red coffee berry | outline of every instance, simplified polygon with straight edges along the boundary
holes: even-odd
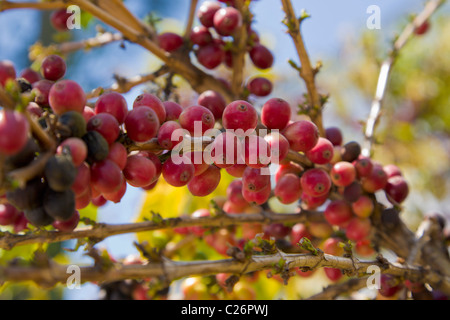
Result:
[[[353,213],[351,207],[349,203],[343,200],[334,200],[328,204],[325,210],[324,214],[326,221],[332,225],[343,227],[353,218]]]
[[[226,106],[226,102],[222,95],[219,93],[215,91],[211,90],[207,90],[200,94],[198,98],[197,103],[202,106],[205,107],[211,111],[216,119],[220,119]]]
[[[261,205],[268,201],[272,192],[270,182],[266,187],[258,191],[250,191],[244,187],[242,191],[244,199],[250,204]]]
[[[254,168],[262,168],[267,166],[270,164],[271,156],[271,150],[269,145],[267,141],[262,137],[255,135],[252,135],[244,137],[244,147],[243,145],[244,153],[244,160],[247,166]]]
[[[107,203],[108,200],[106,199],[101,195],[95,198],[92,198],[91,201],[92,204],[97,207],[100,207]]]
[[[258,115],[256,109],[249,103],[245,101],[241,100],[237,100],[227,105],[223,112],[222,119],[222,123],[225,129],[236,130],[240,129],[244,132],[241,133],[251,133],[256,128],[258,121]],[[242,135],[240,133],[236,132],[234,133],[238,135]]]
[[[334,149],[332,144],[329,140],[325,138],[319,137],[319,138],[316,144],[312,149],[308,150],[305,154],[313,163],[323,165],[328,163],[332,160],[334,152]]]
[[[371,228],[371,224],[370,219],[366,218],[355,217],[351,219],[346,227],[346,237],[350,240],[357,241],[361,240],[365,238],[370,234]]]
[[[365,177],[371,174],[373,168],[373,164],[370,158],[360,155],[357,160],[354,161],[353,164],[356,170],[358,178],[359,177]]]
[[[333,233],[334,231],[331,225],[327,222],[315,222],[311,221],[308,225],[308,229],[313,236],[319,238],[325,239],[330,237]]]
[[[163,123],[159,129],[157,137],[159,145],[163,148],[168,150],[172,150],[175,146],[181,142],[182,142],[183,138],[182,136],[178,136],[178,139],[176,139],[172,138],[173,132],[176,130],[182,130],[181,126],[178,122],[174,121],[168,121],[164,123]]]
[[[143,142],[147,141],[156,136],[160,126],[160,123],[157,115],[153,109],[149,107],[145,106],[141,106],[130,111],[125,119],[124,123],[127,134],[130,139],[136,142]]]
[[[133,103],[133,109],[135,109],[142,106],[146,106],[151,108],[156,114],[161,125],[164,122],[166,117],[166,113],[164,105],[160,99],[154,95],[149,93],[144,93],[136,97],[136,98]]]
[[[64,148],[64,147],[68,147],[69,148],[73,163],[76,167],[80,166],[86,159],[88,151],[86,144],[82,139],[75,137],[70,137],[72,138],[65,139],[57,148],[56,153],[59,154],[63,154]]]
[[[32,87],[32,91],[35,95],[35,102],[40,105],[40,106],[45,107],[49,106],[49,94],[51,89],[54,84],[54,82],[49,80],[43,79],[33,83]]]
[[[202,106],[196,105],[184,109],[179,118],[179,122],[182,128],[186,129],[193,136],[202,136],[208,129],[212,129],[215,124],[215,119],[213,113],[208,109]]]
[[[215,14],[221,7],[219,3],[215,1],[206,1],[202,3],[197,12],[197,15],[202,25],[208,28],[213,27],[214,23],[214,16]]]
[[[255,168],[247,167],[244,171],[242,178],[243,185],[243,189],[254,192],[259,191],[267,187],[270,183],[270,175],[266,174],[262,174],[261,169]]]
[[[84,118],[86,123],[96,114],[94,110],[90,107],[89,106],[85,106],[82,113],[83,117]]]
[[[331,180],[327,172],[322,169],[318,168],[308,169],[302,176],[301,179],[302,190],[306,193],[311,196],[316,197],[322,196],[328,193],[331,187]]]
[[[332,282],[336,282],[340,279],[341,279],[343,275],[341,270],[336,268],[334,268],[324,267],[324,271],[328,279],[332,281]]]
[[[124,121],[128,112],[128,108],[126,99],[119,93],[115,92],[108,92],[101,95],[97,100],[95,104],[95,113],[98,114],[102,113],[106,113],[110,114],[115,117],[119,124],[122,124]]]
[[[74,182],[71,187],[72,191],[74,192],[76,196],[79,196],[85,193],[90,189],[91,175],[89,166],[84,162],[82,164],[77,167],[77,174]]]
[[[225,52],[222,45],[215,43],[211,43],[204,46],[199,47],[196,53],[197,61],[203,66],[208,69],[214,69],[220,65],[223,61],[225,56]]]
[[[162,172],[162,168],[163,164],[162,165],[161,161],[157,155],[153,153],[149,152],[142,153],[144,152],[142,150],[141,152],[137,154],[144,156],[145,156],[152,161],[155,166],[156,170],[156,174],[155,177],[154,182],[159,178]]]
[[[429,21],[427,20],[419,26],[418,26],[414,29],[414,33],[417,35],[422,35],[426,33],[427,33],[431,26]]]
[[[124,178],[122,172],[115,162],[105,159],[105,160],[93,163],[91,167],[91,183],[93,187],[101,193],[111,193],[117,191],[121,186]]]
[[[265,141],[267,142],[270,148],[271,153],[271,157],[270,162],[273,163],[278,164],[282,162],[286,157],[289,151],[290,146],[288,141],[283,135],[275,131],[270,133],[264,137]]]
[[[132,155],[127,158],[127,162],[123,172],[125,178],[130,185],[136,187],[145,187],[153,182],[156,174],[156,169],[152,161],[145,157],[137,155]]]
[[[221,178],[221,174],[219,168],[211,164],[204,172],[199,175],[195,176],[191,179],[187,185],[188,189],[192,195],[199,197],[203,197],[208,195],[212,193],[216,189],[220,182]]]
[[[20,213],[14,206],[8,203],[4,203],[6,204],[0,204],[0,225],[5,226],[13,224],[15,220],[19,217]]]
[[[30,102],[27,106],[26,108],[28,112],[32,115],[34,115],[39,118],[42,116],[43,110],[38,104],[34,102]]]
[[[290,234],[290,241],[293,246],[296,246],[302,238],[305,238],[312,239],[312,236],[308,230],[308,229],[304,223],[296,223],[296,224],[292,226]]]
[[[236,8],[230,7],[226,7],[220,9],[214,14],[213,23],[215,29],[219,35],[224,36],[229,36],[233,34],[242,24],[242,16],[240,12]]]
[[[274,190],[274,194],[282,204],[289,204],[293,203],[297,201],[301,198],[302,192],[300,179],[297,175],[291,174],[286,174],[277,182]]]
[[[127,162],[128,153],[127,150],[124,145],[119,142],[113,142],[109,147],[109,152],[107,158],[107,159],[111,160],[117,164],[122,171],[125,167]]]
[[[184,155],[189,159],[194,166],[194,176],[200,175],[208,169],[210,165],[206,162],[205,161],[204,155],[202,151],[191,151],[189,152],[182,155]]]
[[[319,139],[319,132],[317,126],[313,122],[306,120],[301,120],[292,123],[288,125],[282,132],[285,137],[289,141],[291,149],[298,152],[306,152],[314,147],[317,143]]]
[[[178,120],[179,117],[183,110],[183,108],[177,103],[173,101],[164,101],[163,104],[166,112],[166,116],[165,121]]]
[[[233,133],[229,131],[226,131],[221,133],[216,137],[211,145],[211,159],[215,165],[221,168],[227,168],[239,163],[243,163],[243,153],[244,151],[243,146],[239,138]],[[210,159],[205,159],[208,161]]]
[[[256,67],[262,69],[266,69],[270,68],[273,64],[274,58],[270,50],[266,47],[263,45],[258,43],[252,47],[249,53],[251,60],[255,66]]]
[[[159,35],[158,36],[158,42],[160,47],[164,50],[168,52],[172,52],[177,50],[182,46],[184,42],[183,37],[175,33],[170,32],[166,32]]]
[[[380,287],[379,292],[382,296],[387,297],[391,297],[393,296],[403,288],[403,286],[399,279],[391,275],[382,273],[380,279]]]
[[[284,175],[288,173],[293,173],[297,175],[299,175],[303,172],[303,168],[299,165],[295,163],[291,162],[288,163],[279,165],[279,166],[275,175],[275,182],[276,182]]]
[[[195,45],[203,46],[208,44],[212,42],[213,40],[212,34],[210,32],[206,27],[202,25],[203,26],[197,26],[192,29],[190,36],[190,41]]]
[[[32,84],[42,79],[40,74],[32,69],[30,68],[26,68],[20,73],[20,77],[25,79],[26,80],[31,84]]]
[[[60,79],[65,75],[67,66],[66,65],[66,61],[65,63],[64,59],[57,55],[48,55],[43,61],[41,67],[41,72],[43,77],[48,80],[55,81],[59,80]]]
[[[308,209],[312,210],[317,208],[324,204],[327,200],[328,198],[328,194],[322,195],[324,196],[315,197],[311,196],[308,194],[304,192],[302,192],[301,199],[302,204]]]
[[[5,155],[12,155],[18,153],[26,144],[28,140],[29,134],[29,124],[26,118],[23,114],[19,112],[14,110],[2,109],[0,112],[0,153],[3,153]]]
[[[360,196],[363,195],[363,190],[361,184],[357,179],[356,181],[345,187],[340,187],[338,190],[343,196],[345,200],[351,203],[357,201]]]
[[[82,113],[86,104],[86,96],[83,90],[80,85],[76,82],[72,80],[59,80],[51,87],[48,98],[50,106],[55,113],[59,115],[66,112],[71,111],[76,111]]]
[[[327,239],[326,239],[323,244],[323,249],[324,253],[325,253],[336,256],[341,256],[344,254],[344,250],[342,246],[341,245],[342,242],[344,242],[343,240],[337,237],[331,237]]]
[[[108,113],[98,113],[91,118],[87,123],[87,127],[86,127],[88,131],[96,131],[100,133],[105,139],[109,145],[116,141],[120,133],[119,123],[116,118],[112,115]]]
[[[407,197],[409,193],[409,189],[408,184],[405,179],[401,176],[393,176],[387,180],[387,184],[384,188],[385,191],[389,201],[393,200],[394,202],[398,203],[402,203]]]
[[[224,53],[224,58],[223,63],[224,61],[225,66],[231,69],[233,68],[233,52],[232,50],[227,48]]]
[[[267,128],[271,129],[275,129],[282,130],[286,127],[289,122],[291,115],[291,108],[289,104],[285,100],[278,98],[272,98],[265,102],[262,108],[261,113],[261,121]]]
[[[188,158],[184,156],[176,160],[180,163],[174,163],[174,159],[170,158],[165,161],[162,168],[162,173],[163,177],[167,183],[171,185],[176,187],[180,187],[188,184],[190,180],[194,177],[195,167]]]
[[[245,163],[240,164],[238,163],[236,164],[231,166],[224,169],[228,172],[227,173],[234,177],[239,178],[243,176],[243,172],[247,166]]]
[[[248,205],[247,201],[244,199],[242,194],[243,184],[242,180],[233,180],[228,186],[226,192],[227,197],[228,201],[232,203],[235,206],[239,208],[238,212],[240,212],[244,210]]]
[[[282,239],[289,235],[291,228],[281,223],[271,223],[273,224],[266,225],[264,228],[264,232],[267,237],[272,237],[276,239]]]
[[[343,161],[340,161],[333,165],[333,166],[330,172],[330,177],[332,181],[336,186],[345,187],[349,185],[355,181],[356,177],[356,172],[355,167],[351,163]]]
[[[375,164],[371,172],[368,176],[362,178],[361,180],[362,186],[365,191],[370,193],[374,193],[379,190],[383,189],[386,185],[388,179],[386,174],[381,165]]]
[[[16,77],[16,73],[14,65],[11,61],[7,60],[4,60],[0,61],[0,86],[5,86],[7,81],[10,80],[14,80]]]
[[[363,240],[356,241],[354,248],[356,253],[361,256],[363,257],[367,257],[371,256],[375,254],[375,251],[371,244],[370,239],[361,239]]]
[[[207,217],[211,215],[210,211],[206,209],[199,209],[195,211],[191,214],[192,219],[193,218],[198,218]],[[190,230],[191,232],[198,236],[202,236],[207,229],[207,228],[199,226],[194,226],[190,228]]]
[[[342,145],[343,140],[343,136],[342,133],[340,129],[336,127],[330,127],[325,129],[326,139],[328,139],[333,145],[334,146],[338,146]]]
[[[64,232],[70,232],[74,230],[77,226],[80,220],[80,215],[78,210],[75,210],[74,214],[72,216],[69,220],[65,221],[54,221],[52,224],[53,227],[59,231]]]
[[[390,164],[383,166],[383,170],[384,170],[388,178],[390,178],[396,176],[402,176],[402,174],[401,169],[397,166],[393,164]]]
[[[371,216],[373,212],[374,208],[374,204],[372,200],[368,196],[362,195],[356,200],[356,201],[351,204],[352,208],[355,215],[361,218],[367,218]]]
[[[86,190],[84,193],[79,195],[75,195],[75,208],[76,210],[80,210],[87,207],[91,201],[92,199],[91,189],[86,189]]]
[[[50,18],[51,25],[57,30],[60,31],[66,31],[68,30],[67,23],[68,18],[73,14],[69,13],[68,13],[66,7],[62,9],[56,10],[51,13]]]
[[[265,78],[261,77],[255,77],[248,82],[247,87],[250,93],[254,95],[259,97],[263,97],[267,96],[272,92],[273,86],[271,81]]]

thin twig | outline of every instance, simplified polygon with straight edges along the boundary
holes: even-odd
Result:
[[[16,246],[38,243],[51,243],[83,238],[102,239],[116,235],[130,233],[142,232],[165,229],[196,226],[223,227],[245,223],[289,223],[311,221],[324,221],[323,214],[319,212],[303,210],[299,213],[285,214],[276,214],[268,212],[249,214],[234,214],[230,215],[226,214],[218,216],[197,218],[187,217],[169,218],[158,221],[147,221],[134,223],[120,224],[97,224],[93,226],[77,229],[71,232],[50,231],[37,234],[33,233],[19,234],[5,233],[0,238],[0,248],[8,250]]]
[[[91,38],[78,41],[68,42],[60,43],[62,44],[52,45],[46,49],[50,50],[55,51],[62,54],[66,54],[74,51],[81,50],[87,50],[98,47],[101,47],[110,43],[119,41],[124,40],[122,34],[118,33],[105,32]]]
[[[296,267],[309,268],[329,267],[343,270],[356,275],[365,275],[369,267],[377,266],[385,273],[416,281],[423,278],[427,283],[441,282],[446,284],[445,288],[450,288],[450,279],[439,275],[430,270],[425,271],[420,268],[385,262],[379,260],[363,262],[353,259],[325,254],[321,255],[307,254],[287,254],[280,251],[274,254],[262,255],[253,255],[244,261],[239,261],[235,259],[227,259],[211,261],[176,261],[164,259],[160,262],[151,262],[141,265],[127,265],[116,263],[102,268],[97,265],[80,267],[80,280],[84,282],[93,281],[98,283],[131,279],[146,279],[150,277],[162,277],[168,283],[186,276],[209,275],[221,273],[239,274],[272,269],[280,263],[280,258],[285,261],[284,265],[291,269]],[[52,263],[41,266],[7,266],[0,269],[1,280],[14,282],[27,281],[33,281],[39,284],[54,285],[58,283],[65,283],[71,273],[67,274],[68,266]]]
[[[95,98],[106,92],[114,91],[120,93],[127,93],[133,88],[137,86],[148,82],[152,82],[161,76],[169,72],[169,68],[165,65],[164,65],[154,72],[144,75],[139,75],[129,78],[125,78],[116,76],[116,82],[109,88],[104,88],[100,87],[93,90],[87,94],[87,99]]]
[[[294,42],[296,50],[300,60],[301,64],[299,71],[300,76],[305,82],[311,106],[312,107],[309,113],[311,120],[318,126],[321,136],[324,136],[324,130],[322,120],[322,103],[321,98],[315,83],[315,77],[318,70],[312,67],[308,53],[306,49],[300,27],[300,22],[296,15],[290,0],[281,0],[284,11],[286,15],[286,21],[285,23],[288,28],[288,31]]]
[[[185,40],[188,40],[190,36],[194,22],[198,1],[199,0],[192,0],[190,1],[190,5],[187,22],[185,27],[184,36]]]
[[[432,15],[446,0],[430,0],[425,6],[422,12],[414,18],[412,22],[407,25],[394,43],[391,53],[382,64],[379,75],[375,95],[371,105],[370,113],[366,123],[365,132],[365,145],[362,151],[363,155],[370,156],[372,152],[373,145],[375,141],[375,130],[381,114],[382,106],[392,68],[396,61],[400,51],[411,38],[414,34],[414,30],[428,20]]]
[[[248,6],[244,4],[242,0],[235,0],[235,7],[238,9],[242,16],[242,24],[239,28],[234,35],[234,39],[232,53],[232,59],[233,63],[232,68],[232,73],[231,88],[233,93],[237,96],[241,96],[242,92],[242,87],[244,78],[245,60],[246,49],[248,37],[248,27],[252,18]]]
[[[64,2],[66,1],[62,1],[40,2],[18,2],[6,1],[2,0],[1,2],[0,0],[0,12],[7,10],[16,9],[29,9],[48,10],[52,10],[61,9],[67,6],[68,5]]]

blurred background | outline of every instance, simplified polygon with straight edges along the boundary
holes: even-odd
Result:
[[[393,70],[380,123],[376,133],[379,144],[375,148],[374,158],[383,163],[393,163],[401,167],[410,184],[410,195],[404,204],[403,219],[413,230],[425,215],[436,211],[450,216],[450,40],[450,7],[447,3],[432,18],[430,32],[412,39],[403,49]],[[302,31],[312,62],[323,61],[323,67],[316,79],[321,92],[331,95],[324,111],[325,127],[338,126],[343,130],[345,140],[363,141],[364,122],[368,115],[375,90],[380,64],[387,55],[395,37],[411,19],[411,15],[422,11],[424,0],[376,1],[381,10],[381,29],[370,30],[365,26],[370,14],[367,9],[374,1],[360,0],[337,1],[327,0],[305,2],[293,0],[293,5],[298,14],[303,7],[312,16],[303,23]],[[301,102],[305,88],[296,71],[289,66],[287,59],[298,60],[292,41],[281,22],[284,17],[280,1],[260,0],[252,2],[251,9],[255,17],[253,28],[259,33],[262,43],[273,51],[275,58],[274,67],[267,71],[258,70],[249,65],[245,71],[245,76],[264,75],[275,83],[271,96],[252,100],[257,107],[271,97],[282,97],[294,106]],[[74,52],[67,56],[68,70],[65,77],[79,82],[87,92],[98,87],[108,87],[114,83],[114,74],[126,77],[153,72],[161,62],[136,44],[116,42],[94,50]],[[11,10],[0,14],[0,60],[11,60],[18,71],[30,66],[29,49],[39,43],[44,46],[61,41],[75,41],[95,36],[99,25],[111,30],[95,19],[87,19],[83,29],[62,34],[55,31],[48,22],[50,13],[31,10]],[[95,217],[99,222],[124,223],[143,219],[150,209],[176,216],[207,204],[208,199],[192,199],[182,187],[179,191],[166,185],[149,192],[130,187],[121,202],[117,204],[109,203],[100,208],[90,207],[84,210],[85,215]],[[156,25],[159,32],[170,31],[182,33],[188,14],[189,0],[125,0],[127,7],[140,18],[148,17],[150,13],[160,19]],[[67,290],[63,286],[47,291],[27,284],[23,285],[4,285],[0,290],[0,299],[46,298],[51,299],[97,299],[98,287],[86,283],[81,289]],[[120,259],[137,252],[133,244],[136,235],[113,236],[96,245],[104,248],[115,258]],[[75,241],[48,246],[59,263],[91,264],[91,259],[84,256],[81,249],[72,253],[61,249],[75,247]],[[28,258],[34,249],[27,246],[0,252],[1,264],[17,256]],[[196,95],[182,80],[177,79],[185,104],[194,103]],[[125,95],[130,107],[134,100],[147,86],[142,84]],[[223,66],[213,72],[225,79],[230,73]],[[138,235],[138,240],[157,237],[153,235]],[[214,195],[224,195],[225,187],[221,186]]]

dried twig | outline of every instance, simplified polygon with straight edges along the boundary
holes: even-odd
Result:
[[[312,107],[308,115],[310,116],[312,121],[318,126],[321,136],[324,136],[324,130],[322,120],[322,100],[315,84],[315,77],[318,71],[317,68],[312,67],[309,56],[304,43],[300,28],[300,22],[296,15],[290,0],[281,0],[286,17],[285,23],[288,28],[288,31],[294,42],[301,64],[299,71],[300,77],[305,81],[311,106]]]
[[[303,210],[299,213],[285,214],[276,214],[268,212],[249,214],[236,214],[230,215],[226,214],[217,216],[197,218],[187,217],[170,218],[159,221],[147,221],[135,223],[119,224],[99,224],[82,228],[69,232],[50,231],[37,234],[33,233],[19,234],[5,233],[0,238],[0,248],[6,249],[10,249],[16,246],[37,243],[50,243],[83,238],[103,239],[110,236],[121,234],[141,232],[163,229],[196,226],[223,227],[245,223],[289,223],[311,221],[323,221],[323,214],[319,212]]]
[[[387,86],[392,69],[392,68],[396,61],[400,51],[411,38],[414,34],[414,30],[428,20],[432,15],[446,0],[431,0],[426,5],[422,12],[414,18],[412,22],[407,25],[394,43],[391,53],[382,64],[378,80],[375,96],[372,102],[369,116],[366,123],[365,132],[365,145],[362,151],[363,155],[367,156],[371,156],[373,145],[375,140],[374,133],[381,114],[382,105],[386,92]]]

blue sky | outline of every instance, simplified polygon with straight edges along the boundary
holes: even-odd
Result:
[[[421,11],[424,0],[370,0],[347,0],[343,1],[329,0],[302,1],[292,0],[293,5],[298,14],[303,7],[313,17],[303,23],[303,32],[306,44],[313,61],[338,56],[341,42],[351,37],[356,37],[366,29],[366,22],[369,16],[366,11],[369,6],[375,4],[381,8],[381,29],[372,31],[382,33],[382,37],[388,41],[398,32],[400,24],[406,23],[408,14]],[[148,53],[139,47],[127,43],[127,50],[120,49],[116,44],[86,53],[77,53],[70,58],[75,63],[69,66],[67,76],[80,82],[87,91],[98,86],[107,86],[113,83],[112,74],[116,72],[124,76],[131,76],[148,71]],[[0,13],[0,60],[8,59],[13,61],[19,71],[27,66],[27,53],[26,48],[38,39],[40,28],[40,21],[38,13],[32,10],[17,10]],[[285,27],[280,23],[284,17],[281,7],[281,2],[276,0],[259,0],[252,4],[253,12],[256,17],[254,27],[263,38],[269,41],[275,56],[275,67],[297,76],[285,62],[291,58],[297,59],[291,38],[285,33]],[[139,189],[130,188],[120,204],[109,204],[100,209],[99,216],[101,221],[117,223],[129,222],[140,205],[143,193]],[[110,237],[99,245],[108,248],[114,256],[122,257],[134,249],[132,235]],[[180,20],[181,26],[186,18],[189,4],[189,0],[171,0],[174,4],[169,12],[163,12],[164,16]],[[95,298],[96,288],[88,285],[82,290],[72,290],[67,297],[76,299]],[[136,0],[129,0],[125,2],[134,13],[141,17],[143,16],[142,1]],[[125,96],[130,104],[142,89],[138,87]],[[84,36],[78,31],[73,31],[76,38]],[[92,36],[95,32],[92,27],[89,32]]]

